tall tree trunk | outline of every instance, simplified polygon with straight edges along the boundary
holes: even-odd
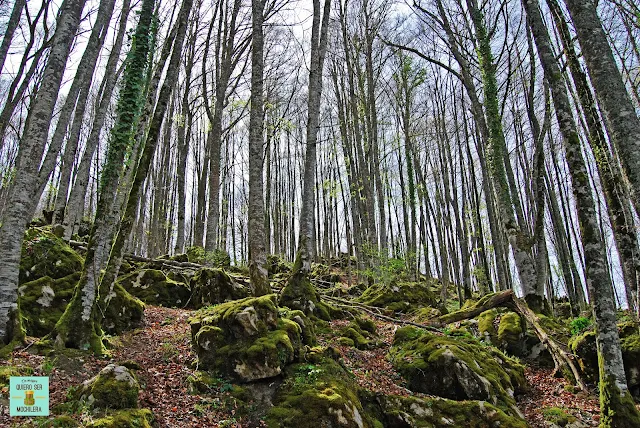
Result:
[[[563,137],[567,161],[572,181],[572,186],[577,208],[587,269],[587,283],[596,323],[598,356],[600,376],[601,427],[634,427],[640,425],[640,416],[627,386],[616,320],[616,308],[605,248],[597,222],[596,208],[589,180],[586,164],[582,154],[580,141],[563,78],[551,46],[551,42],[542,17],[537,0],[523,0],[528,19],[546,77],[549,83],[557,117]]]
[[[619,158],[632,189],[632,198],[637,212],[640,212],[640,122],[633,104],[630,98],[608,42],[596,9],[596,2],[592,0],[564,0],[572,18],[591,81],[603,109]]]
[[[112,129],[105,165],[102,172],[95,220],[89,238],[82,274],[71,300],[49,337],[53,339],[57,347],[70,347],[82,349],[90,349],[96,353],[103,353],[100,325],[96,323],[98,287],[103,263],[108,257],[112,242],[108,236],[120,219],[113,216],[116,193],[123,167],[125,153],[129,151],[136,132],[140,114],[144,104],[144,91],[150,52],[153,38],[152,21],[155,0],[144,0],[141,7],[139,21],[133,36],[132,50],[128,54],[124,78],[116,110],[116,120]]]
[[[319,127],[320,105],[322,90],[322,73],[327,43],[328,28],[331,0],[325,0],[324,9],[321,20],[320,0],[313,0],[313,17],[311,43],[311,61],[309,75],[309,87],[306,138],[306,145],[303,187],[302,206],[300,216],[299,243],[293,270],[291,277],[281,295],[280,300],[282,305],[302,310],[306,313],[312,313],[319,303],[319,298],[309,279],[313,254],[314,207],[315,197],[315,177],[317,161],[317,142]]]
[[[268,273],[266,267],[266,239],[264,229],[263,158],[264,146],[264,128],[263,124],[264,108],[264,40],[263,25],[265,0],[252,0],[252,48],[251,85],[249,131],[249,186],[248,221],[249,268],[251,283],[254,295],[258,296],[270,293],[271,289],[268,279]]]
[[[0,72],[2,72],[4,65],[15,31],[20,23],[22,12],[26,4],[26,0],[16,0],[14,3],[3,37],[2,44],[0,44]]]
[[[30,108],[30,118],[21,140],[21,158],[17,162],[17,173],[0,232],[0,259],[4,261],[0,266],[0,339],[7,344],[14,338],[21,340],[24,336],[17,304],[18,275],[22,241],[27,224],[30,220],[30,209],[32,205],[33,189],[36,183],[39,163],[34,161],[40,158],[46,143],[50,124],[66,64],[80,20],[81,14],[86,0],[65,0],[60,7],[60,11],[56,25],[56,30],[40,87]]]

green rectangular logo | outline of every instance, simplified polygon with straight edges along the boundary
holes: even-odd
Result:
[[[10,377],[10,416],[49,416],[49,377]]]

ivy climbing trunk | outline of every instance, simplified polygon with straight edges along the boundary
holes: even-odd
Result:
[[[96,353],[102,353],[101,328],[95,321],[97,317],[96,299],[103,261],[107,260],[112,243],[109,235],[119,219],[112,214],[126,153],[131,149],[144,101],[144,92],[150,53],[154,36],[153,15],[155,0],[144,0],[141,7],[139,20],[132,41],[132,47],[127,57],[122,86],[116,108],[116,119],[111,131],[106,160],[102,173],[95,220],[90,233],[82,274],[69,304],[50,335],[57,347],[68,347],[91,350]]]

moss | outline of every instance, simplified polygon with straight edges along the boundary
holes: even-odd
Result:
[[[435,298],[433,292],[431,291],[429,283],[403,282],[393,282],[387,285],[379,283],[367,288],[357,300],[362,303],[373,306],[384,308],[394,312],[404,312],[415,311],[423,307],[435,305]]]
[[[197,371],[190,375],[187,379],[188,387],[188,391],[192,394],[200,394],[209,393],[213,388],[217,386],[219,382],[217,377],[212,376],[209,372],[201,371]]]
[[[600,428],[630,428],[640,426],[640,414],[630,393],[628,392],[623,396],[612,378],[601,379],[599,384],[600,394],[600,401],[601,415]]]
[[[162,271],[153,269],[142,269],[118,278],[117,283],[119,284],[132,295],[149,305],[170,307],[183,306],[188,302],[191,296],[191,291],[188,285],[169,279]]]
[[[17,366],[5,365],[0,367],[0,389],[1,391],[4,387],[8,387],[10,382],[10,377],[15,376],[29,376],[33,374],[33,370],[31,367],[21,366]]]
[[[286,370],[286,380],[279,389],[274,400],[274,405],[269,411],[266,418],[267,427],[291,427],[334,426],[355,426],[370,427],[374,426],[369,417],[365,414],[357,393],[357,387],[347,373],[336,361],[325,355],[319,355],[315,364],[304,363],[291,365]]]
[[[118,411],[99,419],[95,420],[87,426],[93,428],[152,428],[155,419],[152,411],[148,409],[129,409]]]
[[[489,343],[496,343],[497,336],[497,332],[494,325],[494,322],[498,314],[497,309],[492,309],[482,313],[477,317],[478,321],[478,329],[479,333],[484,340]]]
[[[26,231],[23,243],[20,263],[19,284],[21,284],[44,277],[49,277],[55,279],[66,277],[82,270],[83,262],[83,258],[79,255],[63,240],[52,233],[50,228],[45,227],[43,228],[31,228]]]
[[[350,347],[354,347],[355,345],[355,344],[354,340],[348,337],[339,337],[338,339],[338,343],[341,345]]]
[[[498,331],[498,340],[507,344],[512,344],[517,342],[521,339],[523,332],[523,321],[517,313],[513,312],[508,312],[501,315]]]
[[[309,277],[300,270],[296,270],[294,266],[294,274],[290,277],[282,291],[279,298],[279,305],[302,311],[308,316],[315,315],[326,320],[330,320],[331,318],[328,308],[320,302],[319,296]]]
[[[84,402],[91,407],[111,409],[118,409],[137,408],[138,404],[139,385],[134,374],[124,367],[111,364],[101,370],[99,374],[85,383],[76,391],[75,398],[77,401]]]
[[[550,407],[543,409],[542,413],[545,420],[553,424],[555,424],[561,427],[564,427],[570,423],[576,422],[577,418],[566,411],[565,409],[557,407]]]
[[[71,428],[81,426],[80,423],[75,420],[71,417],[66,415],[61,415],[49,420],[42,425],[38,426],[42,428],[48,427],[46,428]]]
[[[206,268],[198,271],[194,277],[190,280],[191,292],[190,306],[197,309],[231,300],[235,300],[248,297],[249,293],[247,289],[236,282],[222,269],[210,269]]]
[[[291,263],[284,260],[284,258],[278,255],[268,255],[267,258],[267,268],[269,276],[272,277],[275,275],[282,274],[286,275],[291,273],[293,267]]]
[[[515,411],[514,393],[524,392],[526,386],[524,375],[524,367],[494,348],[481,345],[476,339],[465,337],[456,338],[437,336],[412,327],[405,327],[398,330],[388,357],[396,369],[407,379],[409,387],[412,391],[425,393],[458,400],[474,399],[479,400],[488,400],[510,415]]]
[[[423,307],[418,309],[413,313],[414,321],[418,323],[427,323],[431,320],[440,316],[442,312],[438,309],[430,306],[426,306],[428,307]]]
[[[475,428],[495,427],[508,428],[525,428],[529,425],[520,418],[508,415],[498,408],[484,401],[457,401],[436,397],[405,397],[390,395],[377,399],[382,409],[383,416],[387,426],[438,427],[445,426]]]
[[[194,345],[202,368],[220,371],[224,374],[246,382],[275,376],[281,373],[283,367],[295,360],[302,345],[302,326],[293,320],[279,316],[279,312],[275,304],[276,296],[272,294],[255,298],[250,298],[224,303],[211,308],[202,309],[190,320]]]
[[[128,293],[120,284],[116,283],[110,300],[106,310],[104,312],[105,319],[102,321],[101,326],[106,333],[113,335],[117,335],[137,327],[141,324],[144,318],[144,311],[145,305],[142,301]]]

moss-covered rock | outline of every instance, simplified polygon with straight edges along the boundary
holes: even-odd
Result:
[[[120,409],[137,408],[138,404],[139,383],[134,373],[124,366],[114,364],[110,364],[105,367],[94,377],[84,382],[80,388],[76,391],[76,400],[84,403],[91,408],[108,409]]]
[[[313,280],[319,281],[326,284],[340,282],[342,272],[338,269],[324,264],[312,263],[310,277]]]
[[[363,350],[370,349],[378,345],[378,341],[376,339],[376,326],[371,320],[357,317],[338,332],[343,345],[354,346],[358,349]],[[351,342],[347,341],[343,339],[349,339]]]
[[[542,412],[544,419],[551,424],[556,425],[554,426],[564,427],[571,423],[576,422],[577,418],[566,411],[565,409],[557,407],[546,407]]]
[[[640,335],[637,324],[630,322],[618,324],[622,353],[628,387],[632,394],[636,399],[640,399]],[[576,336],[569,342],[569,346],[572,352],[578,356],[578,361],[581,369],[586,379],[591,383],[597,383],[599,379],[599,373],[595,331],[589,330],[580,335]]]
[[[191,298],[190,305],[196,309],[232,300],[236,300],[246,298],[249,294],[249,290],[234,280],[223,269],[215,269],[203,268],[197,272],[190,282],[192,294]]]
[[[63,240],[51,232],[50,228],[45,227],[43,228],[31,228],[26,231],[22,247],[19,276],[19,283],[21,284],[44,277],[49,277],[53,279],[59,279],[82,271],[83,262],[83,258],[79,255]]]
[[[357,300],[365,304],[387,309],[394,312],[406,312],[414,311],[427,306],[435,306],[435,298],[429,283],[403,282],[393,282],[389,284],[379,283],[367,288]]]
[[[278,255],[267,255],[267,268],[269,277],[273,277],[275,275],[286,275],[291,273],[293,267],[292,263],[288,262],[282,257]]]
[[[279,389],[274,401],[274,405],[269,411],[266,418],[267,427],[297,428],[302,427],[322,427],[326,428],[353,427],[365,428],[377,426],[365,413],[362,404],[358,396],[357,386],[351,377],[336,361],[321,353],[310,362],[295,364],[286,368],[286,380]]]
[[[498,311],[496,309],[492,309],[482,313],[477,317],[478,321],[478,329],[481,339],[490,344],[497,344],[497,339],[498,333],[495,327],[494,323],[498,315]]]
[[[102,321],[101,326],[106,333],[113,335],[118,335],[124,332],[135,328],[141,325],[144,318],[144,310],[145,306],[143,302],[126,291],[120,284],[116,283],[109,297],[109,302],[107,308],[104,312],[105,319]]]
[[[169,279],[164,272],[154,269],[140,269],[140,270],[127,274],[118,278],[117,283],[131,294],[147,304],[156,306],[175,307],[182,307],[188,302],[191,295],[190,287],[187,284]]]
[[[500,343],[501,348],[506,350],[510,355],[521,355],[525,352],[524,333],[526,330],[526,325],[524,320],[516,312],[506,312],[501,315],[497,335],[498,342]]]
[[[435,395],[456,400],[483,400],[495,405],[510,415],[521,416],[515,404],[514,395],[525,390],[524,367],[495,348],[481,345],[477,340],[465,337],[452,338],[434,335],[412,327],[403,327],[396,332],[393,345],[389,352],[388,357],[396,369],[407,379],[409,388],[414,391]]]
[[[487,427],[514,428],[525,428],[529,426],[522,419],[505,414],[502,410],[484,401],[456,401],[437,397],[429,398],[405,397],[389,395],[376,397],[384,416],[384,426],[391,427],[427,427],[431,428],[448,427],[483,428]]]
[[[19,301],[23,318],[23,325],[28,335],[38,337],[42,337],[51,332],[57,321],[63,314],[73,295],[73,292],[81,274],[77,272],[61,278],[56,279],[46,276],[19,285]],[[103,330],[110,334],[118,334],[136,327],[140,324],[144,316],[144,304],[132,296],[117,283],[110,297],[110,303],[105,313],[105,318],[102,323]]]
[[[199,359],[200,367],[206,370],[216,370],[224,374],[246,382],[267,378],[279,375],[285,366],[295,360],[303,343],[302,328],[296,321],[280,316],[276,303],[276,295],[272,294],[255,298],[249,298],[223,303],[214,307],[202,309],[190,320],[193,344]]]
[[[154,425],[155,418],[152,411],[148,409],[128,409],[111,413],[88,424],[87,427],[94,428],[129,428],[133,427],[138,428],[150,428]]]

